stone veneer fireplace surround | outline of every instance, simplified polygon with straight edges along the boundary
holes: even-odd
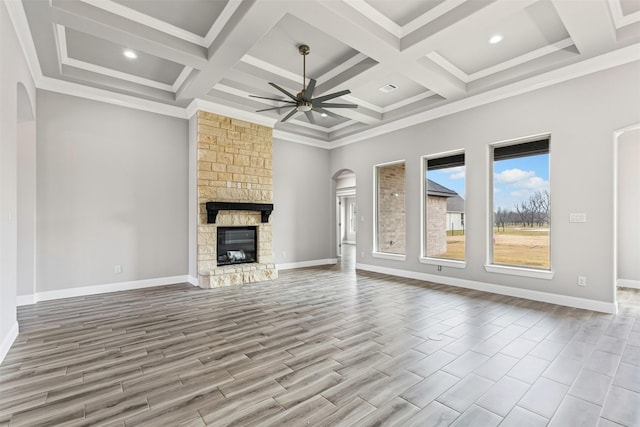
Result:
[[[272,247],[272,228],[269,215],[272,209],[272,128],[203,111],[198,111],[196,119],[197,137],[197,195],[199,210],[197,237],[197,255],[198,285],[203,288],[209,288],[271,280],[277,278],[277,271],[273,262]],[[217,241],[217,227],[249,227],[256,226],[257,242],[257,262],[218,266]]]

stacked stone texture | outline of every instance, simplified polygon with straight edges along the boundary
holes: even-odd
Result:
[[[446,222],[447,202],[447,197],[432,196],[428,196],[427,201],[427,256],[431,257],[440,256],[447,252],[447,238],[446,234],[447,226]]]
[[[272,254],[272,223],[261,223],[260,213],[251,211],[219,211],[215,224],[207,224],[206,201],[231,202],[272,203],[273,197],[272,174],[272,129],[267,127],[198,110],[197,117],[198,164],[197,173],[198,203],[199,207],[198,246],[197,259],[198,263],[199,285],[206,288],[240,284],[275,279],[277,275]],[[258,263],[218,267],[216,250],[218,226],[253,226],[258,226]]]
[[[393,254],[405,254],[405,167],[404,163],[378,167],[378,213],[377,217],[378,227],[378,251]]]

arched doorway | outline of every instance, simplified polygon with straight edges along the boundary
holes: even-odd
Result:
[[[356,175],[352,170],[344,169],[336,173],[334,177],[336,192],[336,253],[339,263],[344,267],[355,269],[356,249],[357,223],[356,184]]]

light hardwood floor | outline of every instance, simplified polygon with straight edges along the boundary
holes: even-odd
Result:
[[[486,426],[593,426],[640,425],[640,293],[632,290],[621,291],[620,313],[615,316],[416,281],[362,272],[339,266],[283,271],[277,281],[205,291],[187,284],[44,302],[19,308],[20,334],[0,368],[0,425],[19,426],[51,425],[168,426],[259,426],[355,425]]]

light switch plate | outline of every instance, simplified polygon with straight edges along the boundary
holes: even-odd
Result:
[[[586,213],[570,213],[570,217],[569,219],[570,223],[582,223],[587,222],[586,215]]]

